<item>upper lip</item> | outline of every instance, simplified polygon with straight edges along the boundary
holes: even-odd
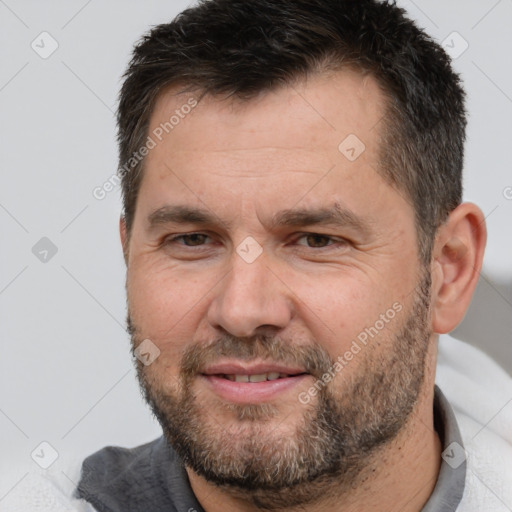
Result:
[[[279,373],[291,375],[296,375],[306,373],[304,369],[297,367],[291,367],[284,364],[268,362],[253,363],[235,362],[223,362],[210,365],[203,370],[201,374],[208,375],[256,375],[268,373]]]

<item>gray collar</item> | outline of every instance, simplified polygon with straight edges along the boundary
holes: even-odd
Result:
[[[456,511],[464,492],[466,472],[466,459],[462,439],[454,413],[451,406],[440,389],[436,385],[434,401],[434,421],[436,430],[440,438],[442,446],[442,460],[436,485],[428,501],[420,512],[452,512]]]
[[[92,504],[98,512],[168,512],[189,511],[204,512],[193,493],[183,463],[165,439],[162,437],[150,443],[131,449],[107,447],[88,457],[83,463],[81,479],[76,490],[76,496],[84,499]],[[434,423],[443,447],[442,462],[437,482],[433,492],[422,512],[451,512],[455,511],[463,495],[466,470],[464,451],[461,437],[452,408],[440,390],[436,386],[434,404]]]

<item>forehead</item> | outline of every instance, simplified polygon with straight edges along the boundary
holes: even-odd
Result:
[[[217,209],[239,209],[250,201],[255,208],[262,204],[289,207],[301,200],[307,205],[317,203],[329,195],[333,201],[356,207],[361,198],[368,200],[371,191],[378,195],[387,185],[378,173],[379,138],[386,101],[375,79],[350,70],[310,77],[306,80],[265,93],[248,100],[204,96],[201,100],[193,93],[181,93],[172,89],[161,94],[156,103],[150,121],[149,136],[155,138],[155,146],[146,157],[145,172],[141,186],[141,196],[155,209],[167,202],[185,199],[190,202],[209,201],[215,195]]]
[[[150,133],[172,120],[172,130],[161,135],[181,135],[196,146],[198,142],[193,136],[199,128],[202,133],[208,133],[208,137],[201,141],[201,148],[218,150],[224,147],[231,149],[239,142],[246,148],[266,144],[270,146],[282,140],[288,144],[291,140],[317,142],[325,135],[331,135],[330,139],[335,142],[349,131],[370,142],[371,132],[383,115],[385,103],[381,90],[374,77],[349,70],[312,75],[296,83],[263,92],[247,100],[231,96],[227,98],[205,95],[189,114],[183,114],[191,98],[198,99],[198,95],[191,93],[180,93],[175,87],[165,91],[157,98],[150,121]],[[178,149],[184,149],[183,142],[180,137]],[[237,130],[238,139],[233,138],[233,130]]]

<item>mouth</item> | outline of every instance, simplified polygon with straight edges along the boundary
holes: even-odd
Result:
[[[306,375],[306,373],[289,374],[285,373],[273,372],[267,372],[269,373],[251,374],[230,374],[218,375],[218,377],[224,378],[230,381],[235,382],[254,383],[268,381],[272,381],[285,378],[294,377],[301,375]]]
[[[298,387],[303,380],[312,376],[303,369],[287,367],[270,363],[250,364],[244,364],[237,362],[232,362],[213,365],[202,372],[200,376],[211,391],[224,400],[232,403],[247,404],[261,403],[284,398],[285,394]]]

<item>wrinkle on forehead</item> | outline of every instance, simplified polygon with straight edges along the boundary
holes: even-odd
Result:
[[[228,98],[211,95],[204,96],[190,114],[190,118],[200,116],[202,125],[211,129],[216,143],[220,141],[232,143],[229,139],[224,141],[222,132],[235,128],[245,130],[250,134],[253,129],[259,137],[265,134],[259,129],[267,124],[271,133],[271,111],[286,111],[287,118],[278,118],[277,123],[288,124],[287,128],[300,133],[302,128],[302,120],[306,124],[313,122],[321,129],[333,132],[340,130],[339,137],[349,120],[355,130],[363,131],[370,128],[382,117],[386,97],[376,79],[371,75],[348,69],[325,73],[314,74],[296,83],[275,88],[248,100],[232,96]],[[151,119],[151,127],[167,121],[169,116],[184,103],[184,98],[171,89],[160,95],[156,102]],[[176,132],[187,132],[187,117],[175,128]],[[339,99],[340,95],[351,100],[343,102],[343,111],[339,107]],[[211,139],[201,141],[201,147],[210,146]],[[197,139],[185,136],[183,142],[188,143]]]
[[[373,176],[378,165],[377,158],[378,130],[373,130],[381,115],[382,93],[373,77],[345,70],[327,75],[312,76],[307,82],[277,89],[246,101],[207,96],[148,154],[141,190],[143,194],[149,186],[151,201],[163,202],[165,194],[176,199],[186,195],[195,201],[199,198],[208,204],[216,204],[217,208],[240,208],[240,201],[253,202],[252,209],[259,205],[289,207],[299,200],[305,204],[314,198],[318,202],[321,196],[344,198],[355,206],[356,196],[368,202],[370,189],[375,193],[379,190],[381,178]],[[339,150],[340,142],[353,133],[364,142],[366,149],[355,161],[350,161]],[[166,108],[176,107],[184,99],[174,97],[175,103],[167,96],[155,108],[152,125],[165,119],[169,113]],[[367,207],[376,206],[374,200]]]
[[[162,179],[169,173],[169,169],[183,177],[197,175],[202,172],[207,171],[209,175],[237,178],[268,178],[272,176],[287,174],[308,175],[322,175],[326,173],[335,165],[337,148],[321,150],[306,149],[298,147],[291,148],[262,146],[258,147],[212,150],[208,149],[199,151],[184,149],[173,151],[165,154],[160,173]]]

